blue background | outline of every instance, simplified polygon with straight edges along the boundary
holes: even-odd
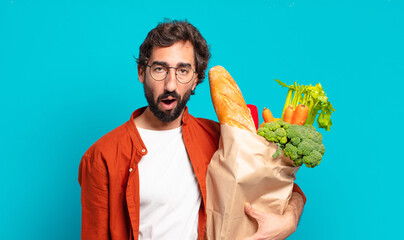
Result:
[[[402,128],[403,112],[401,104],[404,78],[403,70],[404,62],[404,8],[403,1],[394,0],[328,1],[272,0],[250,1],[246,4],[236,2],[192,1],[185,2],[157,1],[150,3],[143,1],[43,1],[1,0],[0,5],[0,88],[1,124],[0,147],[1,169],[0,178],[1,190],[0,239],[79,239],[81,222],[80,189],[77,179],[79,162],[86,149],[104,134],[128,120],[133,110],[146,104],[133,57],[138,55],[138,48],[150,30],[165,18],[187,19],[199,29],[211,46],[212,59],[209,66],[222,65],[232,74],[242,91],[247,103],[270,108],[275,115],[280,116],[287,91],[272,80],[276,78],[291,84],[295,81],[304,84],[321,82],[336,111],[332,117],[333,125],[330,133],[322,131],[327,151],[320,166],[314,169],[300,168],[296,179],[308,198],[299,227],[289,239],[393,239],[402,235],[403,200],[401,180],[402,152]],[[188,105],[191,113],[201,117],[217,119],[210,101],[208,80],[200,84]]]

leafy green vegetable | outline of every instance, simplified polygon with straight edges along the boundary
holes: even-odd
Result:
[[[305,124],[313,125],[315,120],[318,114],[317,122],[319,128],[323,128],[330,132],[331,125],[332,127],[331,115],[335,110],[329,101],[320,83],[318,83],[314,86],[310,85],[300,85],[296,82],[292,85],[288,85],[284,83],[277,79],[274,80],[283,87],[287,87],[288,91],[284,107],[282,113],[281,119],[283,120],[285,110],[289,105],[293,105],[295,109],[299,104],[305,105],[309,108],[309,112]]]

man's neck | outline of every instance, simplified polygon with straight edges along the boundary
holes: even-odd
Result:
[[[140,127],[141,128],[152,130],[168,130],[180,127],[181,126],[182,118],[184,111],[182,112],[178,118],[170,122],[164,122],[160,120],[150,111],[149,107],[147,107],[143,113],[134,119],[136,126]]]

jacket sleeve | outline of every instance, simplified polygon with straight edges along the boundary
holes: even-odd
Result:
[[[81,186],[82,221],[81,239],[86,240],[103,240],[110,239],[109,226],[108,182],[108,175],[107,168],[102,158],[101,154],[94,154],[94,148],[90,148],[85,154],[82,159],[79,168],[79,174],[78,179]]]
[[[300,194],[303,198],[304,204],[305,204],[307,199],[306,198],[306,197],[300,187],[295,183],[294,182],[293,191],[294,192],[296,192]]]

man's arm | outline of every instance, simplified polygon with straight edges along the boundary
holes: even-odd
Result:
[[[81,240],[105,240],[109,239],[109,229],[108,220],[109,216],[108,201],[108,178],[107,171],[102,159],[98,159],[93,152],[89,154],[90,150],[82,158],[79,169],[79,182],[81,186],[82,219],[82,223]]]
[[[258,229],[256,233],[252,236],[245,239],[246,240],[281,240],[285,239],[291,235],[297,228],[298,223],[302,213],[305,202],[304,197],[300,193],[296,192],[292,192],[292,195],[288,205],[285,210],[284,215],[279,215],[268,213],[264,213],[252,208],[248,202],[245,206],[245,212],[250,216],[257,220],[258,224]]]

